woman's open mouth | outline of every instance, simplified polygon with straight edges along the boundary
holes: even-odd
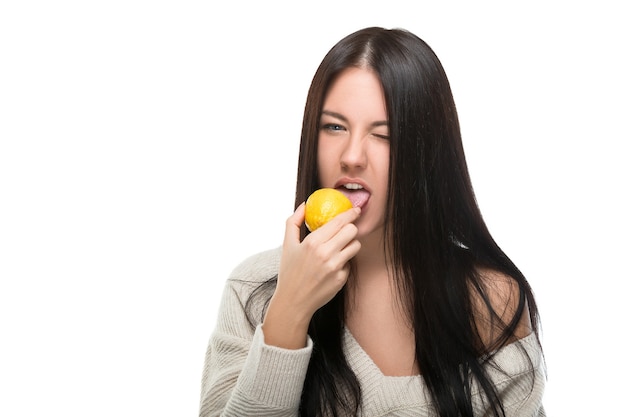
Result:
[[[370,192],[365,189],[362,185],[355,183],[346,183],[336,188],[341,192],[352,202],[353,207],[358,207],[362,208],[368,201],[370,197]]]

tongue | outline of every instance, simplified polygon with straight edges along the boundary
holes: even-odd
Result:
[[[369,200],[370,194],[369,192],[363,189],[355,190],[351,190],[343,188],[340,190],[352,203],[353,207],[363,207],[367,202]]]

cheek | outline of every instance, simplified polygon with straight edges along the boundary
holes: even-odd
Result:
[[[371,162],[375,163],[377,176],[380,180],[378,185],[384,185],[385,189],[387,186],[387,182],[389,175],[390,162],[389,161],[390,155],[389,146],[380,146],[374,154],[376,158]]]
[[[376,180],[378,189],[382,197],[380,209],[384,209],[388,197],[389,177],[389,170],[390,166],[389,159],[389,148],[383,148],[379,149],[378,158],[376,162]]]
[[[333,175],[332,171],[336,163],[335,161],[336,157],[336,151],[323,140],[320,140],[318,144],[317,157],[317,165],[320,178],[320,182],[324,185],[327,178]]]

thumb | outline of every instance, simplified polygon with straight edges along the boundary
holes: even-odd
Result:
[[[284,239],[284,244],[295,243],[300,243],[300,230],[304,223],[305,213],[305,204],[304,202],[299,205],[295,211],[287,220],[287,221]]]

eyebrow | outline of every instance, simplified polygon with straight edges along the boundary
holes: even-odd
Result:
[[[334,111],[323,110],[321,114],[329,116],[336,118],[345,122],[348,122],[347,118],[343,115],[339,113],[333,112]],[[382,120],[384,121],[377,121],[372,123],[371,126],[373,127],[384,126],[388,126],[388,121],[386,120]]]

